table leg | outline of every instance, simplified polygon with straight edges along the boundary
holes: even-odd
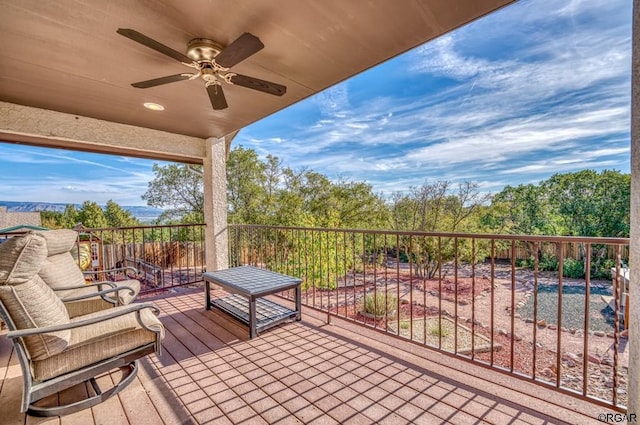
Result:
[[[256,304],[256,299],[253,295],[249,299],[249,323],[250,339],[257,337],[257,333]]]
[[[295,289],[295,306],[297,314],[296,318],[297,322],[301,320],[301,285],[297,285]]]
[[[205,281],[205,306],[206,310],[210,310],[211,308],[211,304],[210,287],[210,283],[209,281]]]

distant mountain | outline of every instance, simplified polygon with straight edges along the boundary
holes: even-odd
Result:
[[[28,202],[0,201],[0,206],[6,206],[8,212],[30,212],[49,211],[64,212],[67,203]],[[120,206],[125,210],[130,212],[135,218],[144,223],[149,223],[154,221],[162,214],[163,210],[161,209],[145,206]],[[83,206],[79,204],[74,205],[78,210]]]

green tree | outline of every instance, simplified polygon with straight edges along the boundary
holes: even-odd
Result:
[[[51,229],[58,229],[63,228],[63,213],[56,211],[40,211],[41,222],[42,226]]]
[[[619,236],[628,237],[629,233],[630,199],[630,175],[624,175],[617,171],[606,170],[599,173],[593,170],[584,170],[573,173],[556,174],[541,184],[541,189],[548,195],[551,208],[559,215],[562,227],[558,233],[562,235],[578,236],[609,237]]]
[[[487,202],[488,196],[480,193],[476,184],[469,182],[459,184],[456,190],[449,181],[440,181],[432,183],[425,182],[421,187],[412,187],[408,194],[393,194],[391,208],[391,226],[393,230],[404,231],[437,232],[453,233],[468,232],[476,230],[479,220],[478,214],[483,204]],[[399,238],[400,243],[399,250],[409,256],[414,267],[416,275],[422,277],[434,277],[439,270],[441,263],[452,260],[456,254],[472,262],[468,240],[457,241],[452,237],[421,237],[403,236]],[[484,257],[480,253],[476,253],[475,261]]]
[[[108,200],[104,212],[104,214],[108,227],[127,227],[136,226],[140,224],[138,220],[133,216],[131,212],[123,209],[122,207],[112,200]]]
[[[102,228],[107,227],[107,221],[105,217],[103,209],[96,202],[90,201],[85,201],[78,215],[78,219],[85,227],[92,228]]]
[[[614,170],[603,170],[600,175],[597,184],[601,208],[601,212],[599,224],[599,232],[601,236],[612,237],[629,237],[630,233],[631,174],[623,174]]]
[[[187,213],[191,216],[196,215],[199,222],[204,221],[204,206],[203,181],[201,167],[176,164],[172,164],[162,167],[154,163],[153,170],[155,176],[153,180],[149,182],[147,191],[142,195],[142,199],[147,201],[147,205],[166,209],[158,220],[181,220]]]
[[[62,214],[61,223],[60,223],[62,228],[71,229],[75,227],[81,220],[80,216],[80,212],[76,209],[74,205],[70,204],[67,204]]]
[[[279,196],[277,215],[286,219],[281,224],[335,228],[365,228],[369,229],[383,227],[388,219],[388,211],[384,199],[373,192],[371,185],[361,182],[353,182],[346,179],[340,179],[336,182],[332,182],[325,176],[314,171],[306,170],[295,172],[289,168],[283,171],[283,187]]]
[[[356,182],[345,180],[341,180],[332,184],[331,191],[331,197],[332,203],[331,207],[335,208],[337,215],[336,219],[339,227],[350,228],[357,228],[374,229],[383,227],[388,220],[388,209],[383,198],[373,192],[372,186],[363,182]]]
[[[605,170],[599,173],[593,170],[583,170],[573,173],[555,174],[537,185],[529,184],[515,187],[507,186],[493,197],[491,206],[482,217],[483,224],[496,233],[561,235],[607,237],[629,237],[630,197],[630,175],[611,170]]]
[[[316,224],[307,210],[305,206],[305,198],[302,192],[306,170],[301,170],[295,171],[288,167],[282,170],[281,177],[281,189],[278,196],[276,213],[278,217],[278,224],[286,226],[313,226]]]
[[[488,225],[490,231],[502,233],[536,235],[549,234],[556,234],[558,218],[553,214],[547,193],[542,187],[531,184],[527,184],[514,187],[509,185],[493,197],[491,207],[482,218],[483,223]]]
[[[267,165],[260,160],[256,152],[250,149],[245,149],[241,146],[230,151],[227,163],[227,197],[229,212],[228,219],[229,223],[265,224],[264,203],[267,196],[265,189],[267,185]]]
[[[331,227],[346,227],[379,228],[386,222],[388,210],[383,199],[372,192],[371,186],[362,182],[352,182],[345,179],[333,182],[320,173],[308,170],[296,171],[283,167],[279,158],[269,155],[262,161],[255,151],[240,146],[230,151],[226,165],[227,183],[228,223]],[[183,165],[176,164],[165,167],[154,166],[155,177],[143,197],[150,206],[169,208],[160,218],[166,222],[194,223],[203,221],[203,186],[202,173]]]

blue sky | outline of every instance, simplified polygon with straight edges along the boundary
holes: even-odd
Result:
[[[404,54],[243,129],[232,144],[254,149],[263,157],[269,154],[279,157],[285,166],[315,170],[332,178],[369,182],[376,192],[388,195],[429,181],[476,182],[483,192],[497,193],[506,185],[536,183],[554,174],[587,169],[613,169],[629,173],[630,125],[631,34],[632,0],[523,0]],[[38,148],[0,143],[0,200],[80,203],[89,199],[103,204],[110,198],[122,205],[145,205],[141,197],[154,175],[151,170],[154,161]]]

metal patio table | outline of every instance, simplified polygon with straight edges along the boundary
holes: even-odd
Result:
[[[241,266],[202,274],[205,284],[205,306],[208,311],[214,306],[249,326],[249,338],[255,338],[259,332],[290,319],[301,320],[301,279],[252,266]],[[271,294],[295,288],[295,311],[262,297]],[[211,299],[210,288],[212,282],[231,294],[230,295]]]

